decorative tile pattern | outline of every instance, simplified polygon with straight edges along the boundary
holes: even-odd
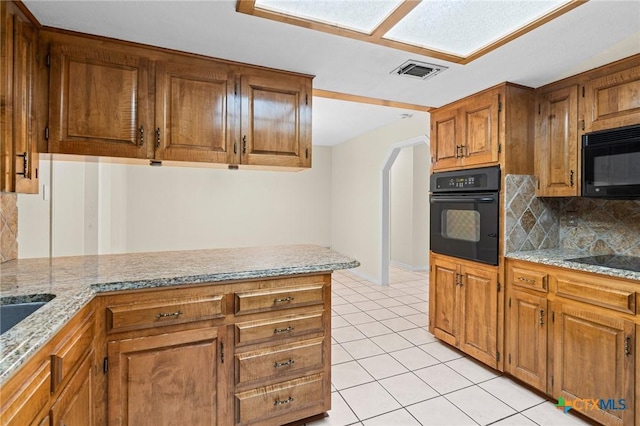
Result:
[[[505,180],[505,190],[504,194],[505,210],[505,218],[503,227],[504,243],[504,252],[522,251],[554,248],[558,247],[560,234],[560,200],[556,199],[536,198],[535,193],[535,177],[526,175],[506,175]]]
[[[15,259],[17,259],[18,249],[17,237],[18,233],[18,219],[17,194],[0,192],[0,263]]]

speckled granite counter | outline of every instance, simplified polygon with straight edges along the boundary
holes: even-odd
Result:
[[[544,250],[525,251],[511,252],[505,255],[506,258],[516,259],[581,271],[597,273],[614,277],[623,278],[640,281],[640,272],[636,272],[622,269],[591,265],[573,262],[568,259],[590,256],[594,254],[558,249],[548,249]]]
[[[69,257],[17,260],[0,264],[0,295],[3,303],[13,299],[21,300],[37,294],[52,294],[56,297],[30,316],[0,337],[0,386],[7,380],[30,355],[34,353],[56,333],[70,319],[98,293],[112,291],[271,277],[313,273],[323,273],[360,266],[358,261],[325,248],[312,245],[280,246],[203,250]]]

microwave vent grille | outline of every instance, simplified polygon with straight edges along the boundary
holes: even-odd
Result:
[[[640,125],[633,125],[616,129],[606,130],[589,133],[584,135],[584,141],[583,145],[587,146],[595,144],[624,142],[635,139],[640,141]]]

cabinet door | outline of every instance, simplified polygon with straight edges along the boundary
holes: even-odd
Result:
[[[535,137],[535,173],[538,179],[537,196],[579,196],[578,171],[580,140],[578,134],[578,85],[571,86],[540,95],[537,102],[538,112],[536,116]]]
[[[432,171],[449,168],[458,166],[461,153],[460,141],[461,137],[458,127],[458,112],[456,108],[447,108],[431,113],[431,153]]]
[[[589,81],[585,86],[585,100],[584,104],[585,126],[585,131],[588,132],[618,127],[640,123],[640,65],[631,68]]]
[[[90,426],[94,425],[94,414],[93,410],[94,406],[93,393],[93,364],[94,354],[92,351],[85,359],[72,378],[51,409],[52,426]]]
[[[149,145],[151,129],[147,124],[148,80],[148,59],[115,51],[91,47],[54,44],[51,50],[50,89],[49,151],[53,152],[86,155],[141,158],[149,157],[147,150]]]
[[[430,320],[429,329],[438,338],[452,345],[457,345],[458,325],[458,305],[458,286],[459,280],[458,267],[457,263],[436,257],[432,257],[432,270],[430,276],[430,310],[429,308]]]
[[[233,117],[234,105],[234,76],[226,66],[197,61],[189,64],[166,62],[159,62],[156,66],[156,135],[148,135],[156,143],[155,158],[161,160],[177,160],[222,163],[238,163],[239,153],[233,154],[234,134],[233,123],[229,121]]]
[[[34,97],[36,65],[37,35],[33,25],[14,15],[13,107],[13,128],[14,166],[13,173],[15,180],[13,191],[23,193],[38,193],[38,164],[37,141],[35,129],[35,104]]]
[[[108,342],[107,346],[109,363],[108,388],[108,413],[110,425],[128,425],[132,426],[170,424],[178,424],[198,426],[216,425],[218,366],[218,328],[207,328]]]
[[[479,267],[462,267],[462,276],[460,282],[460,313],[459,346],[461,350],[492,367],[497,369],[497,328],[498,306],[497,271],[493,269],[486,269]]]
[[[515,377],[543,392],[547,392],[547,301],[546,297],[535,296],[521,291],[513,291],[509,300],[509,311],[508,315],[509,327],[509,336],[507,341],[508,367],[510,373]]]
[[[46,414],[39,415],[45,408],[49,404],[51,388],[51,370],[50,363],[48,360],[34,368],[33,363],[28,364],[29,370],[24,369],[17,374],[22,374],[22,379],[19,383],[14,381],[10,385],[8,389],[6,385],[0,388],[0,424],[4,426],[40,425]]]
[[[241,77],[241,163],[251,165],[299,167],[311,167],[311,79],[295,76],[284,77],[280,74],[265,72],[257,74],[246,74]]]
[[[633,342],[635,342],[635,327],[632,322],[590,311],[586,308],[560,304],[553,306],[555,313],[554,327],[553,382],[553,396],[570,401],[581,399],[599,399],[608,404],[607,410],[585,402],[573,408],[603,424],[612,425],[632,424],[634,393],[633,385],[634,371]]]
[[[493,91],[488,93],[475,96],[467,100],[460,108],[462,131],[461,165],[465,166],[497,163],[499,159],[498,147],[499,145],[499,119],[500,95]]]

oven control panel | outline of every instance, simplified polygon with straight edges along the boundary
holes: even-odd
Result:
[[[500,173],[499,168],[491,167],[491,168],[474,169],[435,173],[431,177],[431,192],[437,192],[479,191],[494,190],[499,190]]]

